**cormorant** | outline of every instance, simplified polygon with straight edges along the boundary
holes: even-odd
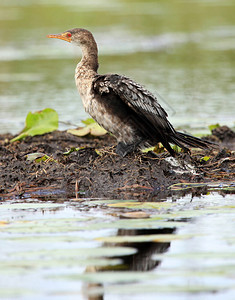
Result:
[[[79,28],[75,28],[64,32],[60,34],[51,34],[46,37],[61,39],[75,44],[81,48],[82,52],[82,59],[77,65],[75,72],[75,81],[85,109],[97,123],[115,136],[118,143],[116,149],[116,153],[123,157],[134,150],[143,148],[145,146],[153,146],[160,142],[169,151],[172,156],[175,156],[175,151],[171,148],[170,143],[178,146],[186,151],[190,150],[185,146],[204,148],[209,148],[211,143],[181,132],[176,131],[168,120],[166,111],[161,106],[155,96],[141,85],[130,79],[122,75],[114,74],[99,75],[97,72],[98,68],[98,50],[96,42],[91,32],[85,29]]]

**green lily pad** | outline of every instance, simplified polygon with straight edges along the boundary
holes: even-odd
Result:
[[[188,224],[185,222],[169,222],[161,220],[157,218],[150,218],[148,219],[125,219],[114,221],[111,223],[104,222],[94,223],[89,225],[85,227],[81,227],[80,230],[99,230],[107,228],[126,229],[145,229],[166,228],[179,228],[184,226]]]
[[[185,190],[193,188],[202,187],[208,185],[204,183],[191,183],[187,182],[185,183],[177,183],[172,185],[168,187],[168,189],[175,190]]]
[[[11,237],[5,237],[1,239],[3,240],[7,240],[13,242],[22,242],[25,244],[23,245],[31,244],[35,244],[35,247],[40,247],[36,244],[40,244],[40,246],[44,244],[51,243],[49,244],[61,243],[65,243],[80,242],[85,240],[86,239],[78,236],[58,235],[52,235],[54,234],[48,235],[27,235],[24,231],[24,234],[19,236],[18,235],[17,233],[10,236]]]
[[[56,219],[52,221],[48,220],[49,219],[39,220],[28,220],[16,221],[6,224],[5,225],[0,227],[0,232],[5,232],[13,234],[21,234],[19,233],[28,234],[36,234],[57,233],[74,232],[81,231],[81,228],[78,226],[89,220],[86,218],[72,218],[70,219]]]
[[[176,205],[176,203],[164,202],[133,202],[125,202],[121,201],[123,202],[107,204],[109,207],[113,207],[135,209],[155,209],[170,208]]]
[[[54,259],[68,259],[84,257],[95,258],[120,256],[129,255],[135,254],[137,250],[131,247],[118,247],[109,247],[87,248],[83,248],[65,249],[58,249],[42,250],[19,252],[10,253],[8,257],[9,258],[11,257],[15,259],[25,259],[30,260],[39,258],[47,260]]]
[[[3,299],[17,299],[25,297],[26,298],[33,295],[33,290],[26,289],[20,288],[14,289],[2,288],[1,286],[0,293],[0,298]]]
[[[188,235],[164,234],[154,234],[152,235],[148,235],[128,236],[116,236],[104,237],[96,238],[97,241],[99,241],[107,243],[121,243],[146,242],[169,242],[175,240],[182,240],[191,238],[195,236],[196,235],[192,235],[186,234]]]
[[[23,139],[28,136],[31,136],[40,135],[54,131],[58,128],[58,115],[56,111],[50,108],[43,109],[45,110],[34,112],[36,113],[29,112],[26,118],[25,125],[25,127],[17,137],[13,138],[10,142],[14,142]]]
[[[231,264],[231,260],[235,261],[234,253],[232,252],[196,252],[186,253],[182,252],[184,253],[172,253],[156,254],[152,256],[153,259],[160,260],[164,258],[165,259],[180,259],[187,260],[206,259],[204,260],[213,259],[217,259],[215,260],[222,259],[229,259],[229,263]]]
[[[214,293],[218,291],[226,291],[229,287],[225,285],[219,286],[215,284],[210,285],[200,284],[195,285],[189,284],[176,285],[172,284],[158,284],[154,283],[154,284],[132,283],[128,282],[128,284],[118,283],[120,284],[113,284],[102,286],[91,286],[87,292],[88,295],[102,295],[107,294],[122,295],[126,295],[124,296],[130,295],[133,300],[133,295],[135,295],[140,299],[144,299],[148,298],[148,295],[153,295],[155,296],[150,298],[159,299],[163,297],[162,294],[171,294],[174,298],[177,297],[177,299],[187,299],[191,298],[183,295],[193,294],[208,293]],[[94,281],[90,279],[91,283]],[[102,275],[99,272],[98,275]],[[88,275],[86,281],[88,281]],[[100,282],[98,279],[96,282]]]
[[[53,203],[46,203],[40,202],[42,203],[20,203],[4,204],[0,205],[0,211],[3,210],[10,209],[8,210],[15,209],[20,209],[18,210],[25,209],[45,209],[50,208],[65,207],[65,204]]]
[[[119,271],[113,272],[105,271],[107,272],[102,272],[94,273],[88,272],[83,274],[79,274],[63,275],[55,276],[55,278],[59,279],[80,280],[86,282],[95,283],[99,282],[114,283],[122,283],[133,282],[143,280],[151,280],[152,278],[152,274],[145,272],[131,272]]]
[[[104,266],[106,267],[121,264],[121,260],[119,259],[97,258],[82,258],[73,256],[63,257],[63,259],[56,257],[50,256],[50,260],[39,257],[32,259],[28,259],[26,258],[18,260],[8,260],[0,261],[1,268],[0,270],[0,274],[8,273],[12,269],[17,269],[18,271],[25,270],[32,271],[32,269],[46,269],[57,268],[61,267],[68,268],[77,266],[81,267],[81,266],[85,267],[92,266]]]

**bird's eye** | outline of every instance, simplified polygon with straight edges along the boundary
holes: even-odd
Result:
[[[67,33],[67,37],[71,37],[73,35],[71,33]]]

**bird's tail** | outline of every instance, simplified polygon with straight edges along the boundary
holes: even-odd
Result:
[[[171,143],[172,143],[178,146],[183,149],[183,150],[188,152],[189,150],[187,147],[187,146],[196,148],[200,148],[205,149],[203,148],[209,149],[216,146],[214,143],[207,141],[201,139],[190,135],[185,133],[179,132],[176,131],[174,135],[172,136],[171,137]]]

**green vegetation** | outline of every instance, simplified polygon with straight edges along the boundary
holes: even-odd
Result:
[[[58,127],[58,115],[56,111],[50,108],[43,109],[45,110],[34,112],[36,113],[29,112],[26,118],[25,125],[25,127],[18,136],[12,139],[11,142],[13,142],[26,138],[27,136],[31,136],[40,135],[51,132],[57,129]]]
[[[84,127],[80,127],[76,129],[69,129],[67,132],[76,136],[84,136],[89,134],[95,136],[101,136],[106,134],[108,132],[98,124],[91,118],[89,118],[87,119],[82,121],[83,125],[84,124],[86,125]]]

